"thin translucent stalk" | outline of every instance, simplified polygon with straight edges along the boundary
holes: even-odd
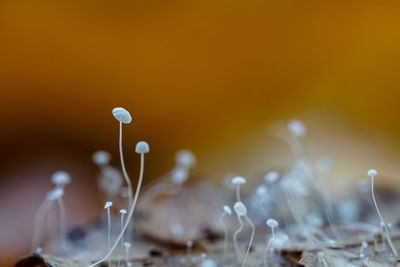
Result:
[[[241,202],[240,191],[240,185],[237,185],[236,188],[236,196],[237,202]]]
[[[52,202],[46,199],[41,205],[38,210],[35,216],[34,225],[33,237],[32,239],[31,250],[32,254],[35,251],[36,247],[40,241],[42,233],[42,226],[45,215],[48,211],[51,206]]]
[[[244,224],[243,226],[243,222],[240,215],[237,216],[240,226],[235,232],[233,238],[235,250],[238,261],[240,261],[240,252],[237,242],[237,238],[238,234],[242,231]]]
[[[133,193],[132,186],[130,179],[126,170],[123,153],[123,145],[122,130],[123,126],[121,121],[119,124],[119,150],[121,165],[122,170],[124,178],[127,184],[129,190],[128,191],[129,207],[131,207],[132,203],[132,197]]]
[[[60,245],[63,246],[63,240],[65,228],[65,208],[64,203],[62,197],[61,197],[57,199],[57,203],[59,208],[60,216]]]
[[[273,226],[271,229],[272,232],[272,236],[267,244],[265,251],[264,260],[264,266],[267,267],[267,257],[269,249],[269,248],[271,244],[275,239],[275,231]]]
[[[242,265],[242,267],[244,266],[249,253],[252,245],[255,233],[255,227],[253,223],[251,221],[247,215],[244,216],[246,220],[249,224],[252,230],[251,238],[250,239],[247,251],[246,252]]]
[[[224,218],[226,217],[226,213],[225,212],[220,215],[220,223],[223,228],[224,232],[224,249],[223,256],[225,260],[226,256],[226,255],[228,247],[228,230],[224,222]]]
[[[117,246],[127,228],[132,217],[134,212],[134,209],[136,205],[138,199],[141,186],[143,178],[144,170],[144,154],[140,154],[141,158],[139,179],[132,206],[131,206],[124,226],[121,232],[118,236],[115,242],[109,252],[100,260],[90,265],[89,266],[89,267],[93,267],[99,264],[107,259],[112,253]]]
[[[382,225],[384,229],[383,234],[389,245],[395,257],[399,256],[398,255],[397,251],[395,248],[390,236],[390,233],[384,220],[382,215],[381,214],[379,209],[377,203],[374,192],[374,176],[371,176],[371,192],[374,204]]]

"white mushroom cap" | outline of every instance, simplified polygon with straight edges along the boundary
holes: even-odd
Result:
[[[188,178],[188,172],[186,168],[179,167],[175,167],[171,172],[171,180],[173,184],[180,185],[186,182]]]
[[[62,188],[56,188],[52,190],[47,193],[46,198],[49,200],[55,200],[61,198],[64,194],[64,189]]]
[[[241,202],[236,202],[234,205],[234,209],[237,214],[237,215],[241,216],[245,216],[247,213],[247,209],[245,205]]]
[[[367,174],[369,177],[373,177],[377,175],[379,173],[374,169],[369,169],[367,173]]]
[[[232,211],[230,207],[226,205],[224,205],[223,208],[224,212],[229,215],[233,214],[232,213]]]
[[[240,176],[237,176],[232,179],[232,184],[237,185],[241,185],[246,183],[247,182],[246,179]]]
[[[275,171],[271,171],[267,173],[264,177],[264,181],[267,183],[273,183],[277,181],[279,177],[279,173]]]
[[[107,201],[105,204],[104,209],[110,208],[113,204],[111,201]]]
[[[113,116],[120,122],[126,124],[127,124],[131,123],[132,119],[132,118],[130,114],[127,110],[121,107],[117,107],[112,110],[112,112]]]
[[[52,174],[51,179],[52,183],[58,186],[64,186],[69,183],[71,182],[71,176],[65,171],[58,171]]]
[[[135,152],[139,154],[144,154],[149,152],[149,147],[148,143],[144,141],[141,141],[136,144]]]
[[[275,228],[279,226],[279,225],[278,221],[272,218],[268,219],[266,222],[267,226],[269,226],[271,228]]]
[[[196,163],[196,158],[194,154],[191,151],[187,150],[181,150],[176,153],[175,158],[176,164],[183,167],[189,168],[193,167]]]
[[[267,189],[265,185],[259,185],[256,190],[257,195],[261,196],[265,196],[267,193]]]
[[[306,130],[305,126],[302,121],[295,119],[291,120],[290,120],[288,124],[288,128],[289,130],[294,136],[299,137],[303,136],[306,132]]]
[[[120,212],[122,214],[126,214],[127,212],[127,210],[125,209],[121,209]]]
[[[108,165],[109,164],[111,160],[111,156],[108,152],[100,150],[94,153],[92,157],[92,161],[96,164],[100,166],[104,165]]]

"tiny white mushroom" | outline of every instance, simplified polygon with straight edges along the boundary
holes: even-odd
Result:
[[[132,118],[129,112],[125,109],[121,107],[117,107],[112,110],[112,112],[113,116],[121,123],[128,124],[132,122]]]
[[[245,265],[246,261],[247,258],[251,248],[254,237],[255,231],[255,227],[254,225],[247,215],[247,209],[245,205],[241,202],[236,202],[234,205],[234,209],[237,215],[237,216],[240,226],[234,234],[234,244],[236,252],[239,260],[239,249],[237,245],[237,236],[242,230],[244,225],[242,220],[241,217],[244,217],[249,224],[252,230],[251,236],[250,239],[246,253],[244,259],[243,257],[242,267]]]
[[[397,257],[398,255],[397,251],[394,245],[390,236],[390,232],[379,209],[375,196],[374,189],[374,177],[379,173],[374,169],[369,169],[367,173],[367,174],[371,179],[371,192],[373,200],[376,210],[381,222],[381,224],[383,228],[383,235],[387,241],[392,251],[393,255]]]
[[[275,239],[275,228],[279,226],[279,225],[278,221],[272,218],[271,218],[266,221],[266,225],[271,228],[272,236],[267,244],[265,251],[264,260],[264,266],[267,266],[267,257],[269,249],[269,248],[271,244]]]
[[[54,173],[53,173],[51,177],[51,179],[52,183],[56,185],[58,187],[62,187],[71,182],[71,177],[68,172],[64,171],[58,171]]]
[[[93,153],[92,160],[96,165],[101,166],[107,165],[109,164],[111,160],[111,156],[108,152],[100,150],[101,151],[95,151],[97,152]]]
[[[266,183],[275,183],[279,178],[279,173],[275,171],[271,171],[267,173],[264,177],[265,184]]]
[[[177,152],[175,158],[176,164],[181,167],[188,168],[189,168],[193,167],[196,163],[196,158],[194,154],[191,151],[187,150],[181,150]]]
[[[113,203],[111,201],[107,201],[105,204],[104,209],[108,210],[107,211],[107,235],[108,249],[112,248],[111,247],[111,219],[110,208],[112,207]]]
[[[220,216],[220,223],[223,228],[224,232],[224,253],[223,255],[225,259],[228,245],[228,230],[224,221],[225,216],[227,215],[231,215],[232,213],[232,211],[230,207],[226,205],[224,205],[223,208],[223,212]]]
[[[296,137],[301,137],[306,133],[306,129],[305,126],[302,121],[295,119],[288,121],[288,128],[291,133]]]
[[[240,193],[240,186],[247,183],[246,179],[240,176],[237,176],[232,179],[232,184],[236,186],[236,198],[237,202],[241,202]]]

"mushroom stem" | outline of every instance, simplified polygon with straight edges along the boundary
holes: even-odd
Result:
[[[121,122],[119,122],[119,150],[121,165],[122,170],[124,178],[127,184],[129,190],[128,191],[129,207],[131,207],[132,203],[132,194],[133,196],[132,185],[130,179],[126,170],[125,163],[124,164],[123,148],[122,133],[123,123]]]
[[[142,182],[143,178],[144,170],[144,152],[139,155],[141,156],[140,171],[139,179],[136,192],[134,198],[133,203],[130,208],[128,215],[123,228],[117,238],[113,245],[107,254],[100,260],[90,265],[89,266],[89,267],[93,267],[101,263],[107,259],[112,253],[117,246],[128,226],[133,214],[135,206],[137,202]]]

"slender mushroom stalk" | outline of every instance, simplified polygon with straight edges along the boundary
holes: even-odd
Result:
[[[224,219],[226,216],[227,215],[231,215],[232,213],[232,211],[230,207],[225,205],[223,207],[224,212],[220,215],[220,223],[223,228],[224,232],[224,258],[226,258],[226,256],[228,245],[228,230],[226,225],[225,224]]]
[[[129,210],[124,226],[121,231],[110,250],[109,251],[103,258],[96,262],[90,265],[89,266],[89,267],[93,267],[105,261],[112,253],[115,249],[122,238],[124,234],[124,233],[128,227],[129,223],[132,218],[134,211],[139,195],[144,173],[144,154],[148,153],[149,151],[149,146],[146,142],[142,141],[141,141],[137,143],[135,150],[136,153],[140,154],[140,170],[139,179],[133,202]]]
[[[237,215],[240,225],[239,229],[235,232],[234,237],[236,253],[239,255],[239,249],[237,245],[237,236],[242,230],[244,225],[242,220],[241,217],[245,217],[246,221],[248,222],[252,229],[252,232],[248,247],[242,263],[242,267],[245,265],[254,237],[255,232],[255,228],[253,224],[247,215],[247,209],[245,205],[241,202],[236,202],[234,205],[234,209]],[[238,256],[238,260],[240,260],[240,257]]]
[[[246,179],[240,176],[237,176],[232,179],[232,185],[233,183],[236,187],[236,200],[237,202],[241,202],[240,191],[240,186],[246,183],[247,182]]]
[[[121,107],[117,107],[112,110],[112,113],[115,118],[119,121],[119,152],[121,164],[123,175],[129,189],[128,191],[129,207],[132,205],[133,198],[132,195],[133,195],[132,186],[130,179],[126,170],[123,153],[123,143],[122,139],[123,135],[122,132],[123,128],[123,124],[129,124],[132,122],[132,118],[129,112],[125,109]]]
[[[391,239],[389,230],[387,224],[386,224],[380,211],[375,197],[374,188],[374,177],[378,174],[376,170],[374,169],[369,169],[367,173],[368,176],[371,177],[371,192],[374,204],[379,218],[381,222],[381,224],[383,228],[383,235],[387,241],[391,249],[394,256],[397,257],[398,255],[397,251]]]
[[[265,251],[264,259],[264,263],[265,267],[267,267],[267,257],[269,249],[269,248],[271,244],[275,239],[275,228],[279,226],[279,222],[272,218],[271,218],[266,221],[266,225],[271,228],[271,231],[272,235],[268,243],[267,244]]]

